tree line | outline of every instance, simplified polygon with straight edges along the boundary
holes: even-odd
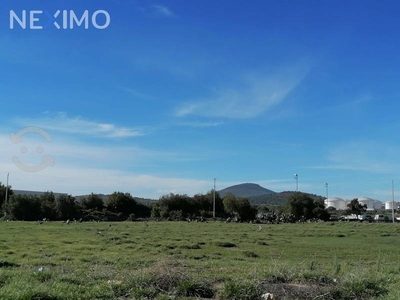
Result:
[[[46,219],[49,220],[102,220],[119,221],[126,220],[130,218],[146,218],[150,216],[151,210],[149,206],[139,203],[128,193],[115,192],[109,196],[106,202],[98,195],[92,193],[78,201],[73,196],[66,194],[55,195],[53,192],[49,191],[40,195],[14,194],[11,189],[7,198],[5,200],[4,186],[0,184],[0,197],[3,196],[0,201],[1,213],[3,219],[16,220],[33,221]]]
[[[93,193],[77,201],[73,196],[66,194],[56,195],[50,191],[37,195],[14,194],[10,187],[7,199],[5,199],[5,186],[0,183],[0,216],[4,219],[32,221],[45,219],[52,220],[62,220],[73,219],[86,221],[91,220],[97,220],[118,221],[144,219],[169,220],[181,220],[214,218],[214,190],[209,191],[205,194],[197,194],[193,196],[174,194],[163,195],[159,200],[149,204],[139,203],[130,193],[114,192],[105,199]],[[231,218],[237,221],[251,221],[264,214],[274,214],[290,216],[291,221],[315,219],[329,220],[329,211],[325,209],[323,199],[313,199],[308,194],[297,192],[292,194],[283,205],[273,207],[265,205],[252,206],[247,198],[238,197],[228,192],[223,198],[215,191],[215,217],[220,218]]]
[[[130,193],[114,192],[105,199],[93,193],[77,201],[73,196],[65,194],[55,195],[51,190],[40,195],[16,194],[9,188],[8,196],[5,201],[5,186],[0,184],[0,198],[1,216],[6,219],[32,221],[45,219],[54,220],[80,219],[85,220],[103,220],[118,221],[140,219],[179,220],[201,218],[212,218],[214,213],[214,191],[210,191],[206,194],[198,194],[191,197],[187,195],[173,194],[164,195],[152,204],[146,205],[138,202]],[[223,200],[217,191],[215,197],[215,211],[217,217],[235,216],[241,220],[247,221],[255,218],[257,211],[246,198],[236,197],[230,193]]]

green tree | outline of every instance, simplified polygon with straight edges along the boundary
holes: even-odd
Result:
[[[8,200],[4,202],[3,207],[7,218],[11,219],[29,221],[39,220],[41,217],[41,205],[40,200],[38,196],[30,195],[12,195]]]
[[[193,211],[197,214],[204,217],[212,217],[213,215],[213,204],[214,190],[210,190],[207,194],[197,194],[193,196],[191,202],[193,206]],[[216,216],[219,216],[224,215],[224,208],[222,199],[217,191],[216,193],[215,191],[215,208]]]
[[[239,197],[234,196],[232,193],[227,193],[223,199],[223,203],[226,213],[240,217],[240,219],[244,221],[249,220],[255,219],[256,214],[258,210],[254,207],[252,207],[248,199],[247,198]]]
[[[296,220],[304,219],[306,220],[315,218],[319,218],[325,220],[329,219],[329,214],[325,207],[323,200],[315,200],[307,194],[299,192],[296,192],[289,196],[285,203],[283,207],[284,212],[293,215]]]
[[[81,205],[84,210],[91,210],[102,211],[104,207],[104,202],[102,198],[100,196],[93,193],[91,193],[91,194],[81,200]]]
[[[159,205],[155,204],[153,206],[152,204],[151,211],[151,218],[154,219],[160,219],[161,217],[161,209]]]
[[[78,207],[74,197],[70,195],[65,194],[61,194],[63,195],[58,196],[55,201],[55,211],[58,219],[63,220],[70,219],[74,218],[78,216]]]
[[[2,210],[3,204],[6,199],[5,200],[6,192],[6,185],[3,185],[0,181],[0,211]],[[11,186],[9,184],[8,188],[7,197],[9,200],[10,198],[14,193]]]
[[[325,204],[323,199],[317,199],[319,200],[314,200],[314,202],[315,206],[313,210],[313,214],[314,218],[321,219],[319,220],[327,221],[329,220],[331,215],[328,209],[325,208]]]
[[[225,212],[232,215],[238,213],[239,208],[238,207],[236,199],[236,195],[235,197],[232,193],[228,193],[224,196],[223,200],[223,204]]]
[[[41,217],[44,218],[52,219],[56,219],[57,216],[55,206],[55,196],[53,192],[49,191],[48,191],[39,196],[40,203],[41,209]]]
[[[128,193],[116,192],[112,193],[114,194],[109,195],[108,199],[106,203],[106,209],[111,212],[115,213],[120,214],[122,218],[126,219],[129,215],[132,220],[132,217],[137,218],[146,218],[150,217],[151,212],[151,208],[143,204],[137,202],[132,195]]]
[[[126,217],[133,213],[135,213],[136,203],[136,202],[132,196],[129,193],[115,192],[113,194],[109,195],[106,206],[107,210],[116,213],[120,213],[124,216]]]
[[[150,205],[146,205],[138,202],[136,202],[136,205],[134,215],[137,218],[149,218],[151,215],[151,211],[152,209]]]
[[[256,216],[257,212],[257,208],[252,206],[247,198],[239,197],[237,198],[239,210],[239,215],[241,219],[241,220],[245,221],[254,220]]]
[[[154,211],[158,211],[159,217],[165,219],[179,216],[182,218],[189,217],[197,213],[192,202],[192,199],[187,195],[183,195],[170,193],[170,194],[162,196],[157,203],[158,208],[154,208]],[[175,213],[180,211],[180,213]]]
[[[367,209],[367,205],[362,205],[358,200],[358,198],[356,198],[352,200],[351,201],[347,206],[347,212],[353,214],[357,215],[357,217],[358,219],[358,215],[364,214]]]
[[[257,206],[257,210],[259,213],[263,213],[264,214],[269,212],[270,210],[268,206],[264,204],[261,204]]]

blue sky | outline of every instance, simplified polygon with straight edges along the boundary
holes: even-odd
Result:
[[[278,192],[297,188],[293,173],[298,173],[300,191],[326,195],[325,182],[329,187],[329,196],[348,198],[366,196],[383,201],[391,200],[391,183],[400,186],[399,94],[400,40],[398,12],[400,5],[397,1],[253,1],[154,1],[146,0],[70,1],[4,0],[0,3],[0,144],[0,181],[5,182],[8,171],[14,189],[49,190],[79,194],[92,192],[108,193],[118,190],[138,196],[156,198],[169,192],[193,194],[210,190],[216,177],[218,190],[236,183],[254,182]],[[52,24],[41,30],[25,29],[17,24],[10,30],[10,9],[21,17],[22,11],[41,10],[53,15],[57,10],[73,10],[78,17],[87,9],[90,16],[98,10],[107,11],[111,20],[107,29],[97,30],[90,21],[89,28],[58,29]],[[38,172],[24,172],[13,163],[12,157],[17,156],[24,165],[34,166],[40,164],[42,155],[53,156],[55,165]],[[22,143],[12,143],[9,135],[29,126],[43,128],[53,139],[49,142],[35,132],[24,134]],[[45,25],[49,20],[43,13],[35,25]],[[96,21],[105,23],[103,14]],[[34,150],[41,146],[43,153]],[[55,21],[63,23],[59,15]]]

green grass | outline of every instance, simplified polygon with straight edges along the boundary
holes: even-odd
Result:
[[[64,299],[172,299],[184,299],[198,297],[228,299],[258,299],[262,293],[273,292],[282,299],[400,299],[400,262],[398,252],[400,248],[400,224],[348,223],[329,223],[262,225],[262,231],[258,225],[215,222],[204,223],[164,222],[136,223],[132,222],[111,223],[73,223],[69,225],[59,222],[41,224],[25,222],[0,222],[0,299]]]

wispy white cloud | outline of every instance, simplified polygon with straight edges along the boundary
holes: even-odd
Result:
[[[165,152],[150,150],[132,146],[110,145],[106,147],[99,145],[94,145],[84,140],[80,141],[61,139],[54,135],[52,141],[48,142],[38,135],[30,135],[24,136],[23,143],[13,144],[8,133],[0,134],[0,142],[3,146],[0,150],[0,170],[6,170],[11,173],[11,183],[14,189],[64,192],[78,195],[92,192],[99,193],[109,193],[117,191],[129,192],[136,196],[155,198],[168,193],[177,193],[193,195],[199,193],[204,193],[212,189],[212,179],[201,179],[164,174],[159,169],[156,174],[149,173],[149,167],[167,162],[176,164],[186,160],[199,159],[190,154]],[[41,158],[45,155],[53,156],[55,163],[54,167],[48,167],[42,171],[35,173],[24,172],[14,165],[11,158],[16,155],[22,163],[31,166],[41,164]],[[275,191],[293,189],[293,182],[286,180],[269,180],[256,182]],[[240,182],[218,180],[217,184],[218,190]],[[27,153],[21,153],[22,145],[27,149]],[[40,153],[36,152],[38,145],[44,150]],[[0,174],[0,180],[6,177]],[[306,184],[300,187],[305,188]]]
[[[168,74],[181,79],[193,79],[197,77],[199,73],[202,73],[209,66],[210,62],[204,60],[197,57],[189,58],[185,55],[185,57],[180,57],[178,62],[176,59],[176,53],[166,52],[160,53],[155,50],[151,50],[146,49],[146,53],[143,53],[139,56],[131,56],[129,61],[135,69],[139,69],[146,72],[153,71],[155,72],[168,73]]]
[[[134,146],[114,145],[95,145],[89,141],[61,138],[54,134],[53,140],[49,142],[39,135],[24,135],[22,143],[12,143],[9,134],[0,133],[0,144],[4,146],[0,148],[0,169],[11,173],[11,183],[14,189],[35,190],[51,190],[57,192],[65,192],[73,194],[80,194],[93,192],[100,193],[110,193],[117,190],[131,193],[137,196],[157,198],[163,194],[171,192],[182,193],[198,193],[211,188],[212,183],[199,179],[184,178],[177,176],[154,174],[149,174],[149,170],[157,168],[157,172],[161,172],[160,165],[170,163],[175,165],[185,161],[199,159],[190,154],[151,150]],[[54,159],[55,165],[44,169],[39,172],[25,172],[12,162],[12,158],[17,157],[24,166],[36,166],[41,165],[43,156],[50,156]]]
[[[167,7],[163,5],[156,4],[152,6],[152,7],[154,11],[155,15],[160,16],[171,18],[176,16],[175,15],[174,12]]]
[[[175,109],[175,115],[181,117],[191,115],[195,115],[214,118],[232,118],[236,119],[245,118],[251,118],[259,115],[282,102],[285,98],[293,89],[297,87],[308,71],[307,67],[293,68],[282,71],[272,75],[258,75],[246,76],[242,81],[242,87],[233,87],[221,89],[215,92],[212,96],[187,102]]]
[[[328,162],[326,164],[314,166],[311,168],[318,169],[342,170],[357,171],[363,171],[375,173],[391,173],[396,172],[400,166],[399,164],[393,164],[393,161],[397,161],[397,154],[399,150],[383,141],[365,140],[361,141],[352,141],[344,144],[338,145],[328,150],[327,156],[326,158]]]
[[[74,165],[91,168],[96,167],[113,169],[118,168],[124,169],[131,168],[137,170],[144,166],[155,166],[161,162],[165,164],[200,160],[205,158],[192,153],[188,154],[168,151],[163,151],[144,148],[130,144],[110,143],[103,145],[103,143],[95,144],[91,140],[79,139],[75,136],[60,136],[55,133],[51,135],[50,142],[38,134],[24,134],[21,141],[16,143],[11,140],[9,134],[4,133],[0,133],[0,142],[3,146],[0,150],[0,157],[6,161],[10,161],[13,156],[20,157],[23,162],[27,164],[32,165],[39,163],[42,156],[47,155],[51,155],[59,163]],[[41,153],[37,152],[38,147],[41,147]],[[25,152],[21,151],[24,146]]]
[[[20,126],[36,126],[47,130],[66,133],[70,134],[85,135],[108,138],[122,138],[135,137],[144,135],[144,132],[136,128],[124,127],[109,123],[105,123],[87,120],[81,117],[69,117],[64,113],[58,113],[54,114],[47,114],[39,118],[21,118],[16,120]]]
[[[204,193],[212,189],[212,181],[185,178],[156,176],[147,174],[136,174],[132,172],[125,172],[120,170],[97,168],[82,168],[56,164],[54,168],[48,168],[38,173],[29,173],[13,168],[11,168],[10,184],[16,189],[42,191],[51,190],[55,192],[61,192],[79,195],[93,192],[107,194],[116,191],[128,192],[135,196],[148,197],[156,199],[164,194],[173,193],[189,194]],[[7,167],[10,171],[10,166],[4,165],[0,163],[0,167]]]
[[[366,105],[374,100],[374,97],[369,93],[365,93],[355,98],[340,104],[337,107],[337,109],[344,110],[358,111],[366,106]]]
[[[132,88],[120,87],[119,88],[119,89],[128,93],[135,97],[135,98],[139,98],[145,100],[154,100],[158,98],[152,96],[145,93],[143,93],[137,90]]]
[[[198,121],[195,121],[191,122],[183,122],[178,124],[181,126],[194,127],[203,128],[212,127],[216,127],[224,124],[224,122],[219,122],[221,121],[215,122],[211,121],[207,122]]]

